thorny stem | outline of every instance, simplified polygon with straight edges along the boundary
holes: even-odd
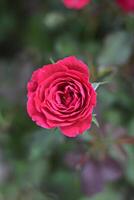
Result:
[[[124,136],[122,137],[117,140],[118,145],[119,144],[134,144],[134,136]]]

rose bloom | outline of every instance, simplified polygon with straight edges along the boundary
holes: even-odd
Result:
[[[116,0],[119,6],[126,12],[134,12],[134,0]]]
[[[78,10],[83,8],[84,7],[89,3],[92,1],[90,0],[63,0],[64,5],[68,8],[71,9],[78,9]]]
[[[33,72],[32,77],[27,86],[28,91],[28,95],[27,110],[29,115],[36,124],[44,128],[52,128],[59,127],[59,128],[63,134],[69,137],[74,137],[81,134],[85,131],[90,128],[92,119],[92,115],[93,109],[96,104],[96,93],[93,88],[89,80],[89,73],[87,65],[73,56],[71,56],[58,61],[53,64],[46,65]]]

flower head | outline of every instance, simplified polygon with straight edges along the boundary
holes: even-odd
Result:
[[[76,9],[77,10],[81,9],[91,2],[91,0],[63,0],[64,5],[68,8],[71,9]]]
[[[32,78],[29,82],[27,87],[28,91],[28,95],[27,110],[29,115],[36,124],[44,128],[52,128],[59,127],[63,134],[70,137],[74,137],[81,134],[91,126],[92,116],[93,109],[96,104],[96,93],[93,88],[89,80],[89,73],[87,65],[73,56],[60,60],[53,64],[46,65],[33,72]]]
[[[130,11],[130,13],[133,12],[134,12],[134,0],[116,0],[118,4],[124,11],[129,13]]]

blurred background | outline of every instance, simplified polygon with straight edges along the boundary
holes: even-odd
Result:
[[[126,144],[123,145],[114,143],[117,139],[126,134],[129,136],[134,136],[134,30],[134,15],[125,12],[119,7],[115,1],[105,0],[93,0],[93,2],[79,11],[67,9],[63,4],[62,0],[29,0],[25,1],[21,0],[1,0],[0,3],[0,200],[106,200],[134,200],[134,146]],[[96,82],[103,81],[109,81],[98,89],[98,104],[95,112],[100,125],[100,129],[93,125],[90,131],[75,139],[69,139],[63,136],[56,130],[47,130],[37,127],[29,118],[26,111],[26,85],[31,76],[32,71],[46,64],[50,63],[50,59],[57,60],[70,55],[74,55],[85,61],[88,65],[92,75],[91,80]],[[92,135],[97,135],[99,138],[96,143],[92,144]]]

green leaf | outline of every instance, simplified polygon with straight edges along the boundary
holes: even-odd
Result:
[[[36,160],[42,158],[42,157],[50,155],[51,153],[56,147],[64,142],[64,136],[61,135],[58,129],[53,130],[39,129],[38,131],[34,131],[36,132],[29,138],[30,142],[30,144],[29,148],[30,152],[29,159],[33,161],[34,160]]]
[[[66,200],[71,200],[78,199],[78,198],[81,194],[80,187],[80,183],[79,178],[77,174],[72,172],[72,174],[70,171],[62,170],[57,170],[53,175],[49,177],[51,179],[49,180],[52,186],[52,188],[55,188],[57,196],[58,196],[62,197],[59,199]]]
[[[3,116],[1,112],[0,113],[0,124],[3,124],[5,121]]]
[[[126,172],[125,170],[127,180],[132,184],[134,184],[134,155],[133,157],[134,153],[134,146],[133,146],[127,145],[129,146],[125,146],[125,150],[127,151],[128,158],[127,161]]]
[[[88,141],[92,140],[92,136],[93,138],[92,134],[89,134],[89,131],[86,131],[82,134],[78,136],[83,139],[85,142],[90,142]]]
[[[92,85],[95,91],[96,90],[97,90],[100,85],[107,84],[109,82],[105,81],[103,82],[96,82],[92,83]]]
[[[117,200],[121,200],[122,199],[120,194],[117,192],[110,189],[106,189],[108,190],[103,191],[105,192],[99,193],[96,195],[92,197],[82,198],[79,200],[114,200],[112,199]]]
[[[98,128],[99,126],[99,124],[94,114],[92,117],[92,121]]]
[[[52,64],[56,63],[55,62],[51,56],[49,59]]]
[[[64,13],[58,12],[48,12],[45,16],[43,21],[45,26],[50,29],[54,29],[61,25],[65,22],[66,18],[63,14]]]
[[[98,57],[97,61],[99,65],[106,65],[106,66],[110,64],[111,65],[120,65],[125,64],[128,60],[132,52],[132,47],[133,43],[132,40],[132,36],[131,34],[124,31],[117,31],[119,32],[115,32],[111,33],[105,38],[103,47],[102,48],[100,55]]]

